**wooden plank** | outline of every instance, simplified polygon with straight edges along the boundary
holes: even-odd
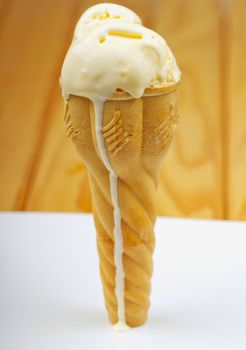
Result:
[[[158,200],[159,214],[170,216],[180,216],[200,218],[223,218],[222,206],[223,190],[221,154],[222,154],[221,143],[222,138],[221,131],[220,108],[220,88],[219,65],[220,61],[219,28],[218,24],[219,16],[217,2],[213,0],[190,0],[185,2],[181,0],[159,0],[156,9],[161,14],[156,16],[157,20],[155,29],[166,38],[176,57],[182,71],[182,82],[180,90],[180,119],[174,143],[166,157],[162,169]]]
[[[228,190],[228,211],[229,219],[236,220],[246,220],[246,68],[245,64],[246,60],[246,45],[245,10],[245,0],[234,0],[228,14],[230,22],[228,29],[228,37],[229,45],[227,53],[231,59],[226,67],[228,70],[225,74],[229,81],[228,88],[228,100],[226,105],[229,112],[228,116],[229,120],[227,131],[228,137],[228,156],[227,160],[228,168],[228,179],[229,183]]]
[[[58,58],[63,52],[67,34],[70,27],[70,20],[73,16],[75,2],[66,0],[45,0],[38,2],[30,0],[16,0],[11,2],[0,35],[0,84],[1,91],[0,100],[0,121],[1,125],[0,132],[0,161],[1,165],[0,174],[1,193],[0,200],[0,210],[22,209],[23,205],[23,200],[32,175],[32,169],[35,164],[38,155],[37,150],[42,143],[39,132],[46,129],[47,116],[46,114],[49,103],[49,99],[53,86],[54,77],[57,76]],[[5,5],[4,13],[8,10]]]

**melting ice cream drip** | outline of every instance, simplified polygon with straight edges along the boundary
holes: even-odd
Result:
[[[103,123],[103,119],[104,99],[94,99],[93,101],[95,117],[95,125],[96,137],[100,156],[105,166],[109,170],[110,191],[113,207],[114,227],[113,231],[114,237],[114,260],[116,269],[115,284],[115,293],[117,301],[118,309],[118,323],[114,325],[115,330],[120,331],[124,331],[128,329],[128,327],[125,322],[124,288],[125,290],[124,280],[123,253],[124,249],[123,244],[123,238],[121,224],[121,215],[119,206],[118,189],[118,178],[113,169],[108,158],[104,143],[102,131]]]

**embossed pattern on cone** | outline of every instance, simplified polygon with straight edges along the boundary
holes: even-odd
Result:
[[[138,326],[146,322],[148,309],[150,304],[151,278],[153,270],[152,256],[155,244],[154,227],[156,216],[156,193],[162,160],[171,142],[177,119],[177,91],[176,90],[157,96],[144,96],[138,99],[116,99],[106,101],[104,105],[102,133],[104,137],[104,143],[109,160],[118,178],[118,190],[124,246],[123,263],[125,275],[125,289],[124,294],[126,323],[130,326]],[[83,160],[87,167],[92,195],[94,220],[97,232],[97,245],[100,261],[100,271],[106,307],[111,324],[118,322],[117,307],[117,302],[115,294],[115,277],[113,223],[113,208],[110,193],[108,172],[100,159],[96,142],[94,112],[92,103],[89,99],[72,95],[66,103],[65,114],[65,119],[67,134],[75,144]]]

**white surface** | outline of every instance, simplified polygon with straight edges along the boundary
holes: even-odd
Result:
[[[115,333],[108,324],[103,304],[102,289],[100,284],[95,241],[95,232],[90,215],[47,214],[0,214],[0,350],[81,350],[86,349],[119,350],[149,350],[153,349],[182,350],[242,350],[246,350],[246,223],[232,223],[192,220],[159,219],[156,228],[157,244],[154,258],[155,262],[155,271],[153,281],[152,304],[148,323],[143,327],[132,329],[126,334]]]

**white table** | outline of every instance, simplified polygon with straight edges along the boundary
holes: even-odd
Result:
[[[102,289],[100,284],[95,239],[95,229],[90,215],[63,214],[25,214],[1,213],[0,218],[0,350],[7,350],[102,350],[135,349],[144,350],[158,349],[177,350],[246,350],[246,223],[174,219],[159,218],[156,228],[157,244],[154,258],[155,262],[155,272],[153,280],[152,305],[148,323],[143,327],[132,329],[127,333],[116,333],[108,324],[103,304]]]

